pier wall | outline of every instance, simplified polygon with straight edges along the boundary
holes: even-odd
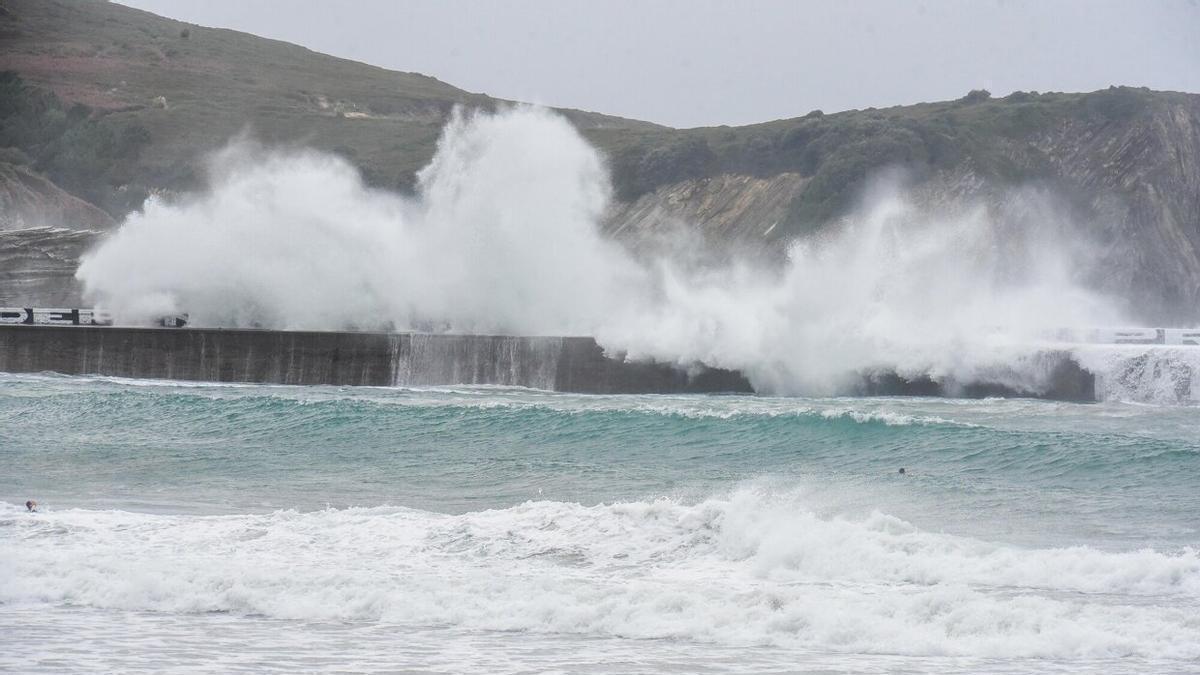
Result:
[[[591,337],[552,337],[176,328],[145,328],[0,324],[0,372],[52,372],[77,375],[89,374],[135,378],[304,385],[427,386],[463,384],[517,386],[564,392],[607,394],[625,393],[754,392],[746,378],[736,371],[695,367],[689,372],[672,364],[630,361],[607,355]],[[1067,351],[1053,350],[1032,353],[1013,373],[1002,367],[981,374],[978,382],[935,381],[925,376],[911,381],[889,372],[860,373],[854,394],[867,396],[896,395],[972,397],[1019,396],[1078,401],[1096,400],[1096,377],[1078,365]],[[1032,387],[1026,374],[1039,373]]]
[[[478,384],[521,386],[566,392],[607,393],[752,392],[749,382],[737,372],[707,368],[692,376],[671,364],[632,362],[609,358],[593,338],[251,330],[143,328],[88,326],[0,325],[0,372],[49,372],[192,381],[384,386]]]

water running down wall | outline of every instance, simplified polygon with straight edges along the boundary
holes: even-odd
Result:
[[[49,372],[157,379],[309,385],[417,386],[428,385],[486,384],[589,393],[751,392],[750,384],[739,374],[728,370],[693,368],[691,373],[673,365],[649,362],[631,362],[607,356],[591,337],[544,337],[392,333],[140,328],[87,326],[40,326],[0,325],[0,372]]]
[[[244,382],[304,385],[419,386],[487,384],[581,393],[753,392],[749,382],[738,372],[695,365],[687,370],[673,364],[625,360],[622,355],[608,356],[593,338],[385,333],[9,325],[0,327],[0,372],[46,372],[214,382]],[[1044,352],[1037,357],[1045,362],[1048,383],[1042,391],[1024,391],[996,382],[936,382],[927,378],[909,380],[889,373],[865,374],[855,393],[863,395],[944,395],[959,396],[1020,395],[1071,400],[1094,400],[1094,377],[1061,352]]]

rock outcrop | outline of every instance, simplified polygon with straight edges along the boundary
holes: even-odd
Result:
[[[104,230],[112,228],[115,224],[111,216],[95,206],[63,190],[46,178],[24,166],[0,163],[0,230],[24,229],[38,227],[55,227],[73,230]]]
[[[81,304],[80,289],[74,277],[80,256],[94,244],[101,233],[97,231],[56,228],[31,228],[18,230],[0,230],[0,305],[7,306],[77,307]]]
[[[657,247],[662,240],[676,238],[681,232],[698,236],[704,246],[710,249],[756,253],[777,248],[779,240],[772,235],[779,224],[787,219],[789,206],[802,192],[808,180],[797,173],[786,172],[770,177],[725,173],[710,177],[690,179],[661,186],[654,191],[630,201],[616,203],[605,224],[607,233],[636,249]]]

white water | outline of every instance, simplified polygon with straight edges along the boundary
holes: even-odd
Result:
[[[239,142],[214,156],[210,166],[212,189],[174,205],[152,199],[81,264],[78,274],[91,298],[114,310],[119,320],[137,322],[161,314],[189,311],[193,325],[331,329],[398,327],[451,328],[463,332],[586,332],[628,292],[618,286],[632,264],[593,228],[607,202],[607,183],[600,158],[565,121],[539,109],[523,109],[498,116],[455,117],[446,128],[437,156],[420,174],[421,199],[413,201],[365,187],[356,169],[338,157],[312,152],[276,152]]]
[[[6,612],[47,603],[111,610],[196,614],[223,612],[281,620],[376,621],[410,630],[430,626],[602,637],[675,638],[727,646],[774,646],[825,652],[1016,658],[1200,658],[1200,558],[1196,551],[1107,553],[1087,548],[1023,549],[930,532],[880,512],[859,520],[819,515],[797,494],[776,495],[745,487],[726,497],[689,505],[668,500],[587,507],[552,501],[454,516],[396,508],[227,516],[171,516],[80,510],[27,515],[13,505],[3,505],[0,598]]]
[[[1200,403],[1200,348],[1192,346],[1178,347],[1125,345],[1121,346],[1106,346],[1090,345],[1071,348],[1076,360],[1086,369],[1097,374],[1097,397],[1103,400],[1116,400],[1170,405]]]
[[[171,203],[152,199],[83,260],[78,272],[90,300],[115,310],[119,321],[137,323],[158,315],[189,311],[193,325],[334,329],[351,327],[535,334],[592,334],[610,351],[690,365],[695,362],[743,370],[759,391],[788,394],[827,394],[845,390],[848,374],[876,369],[966,382],[996,372],[1034,392],[1044,387],[1042,365],[1028,358],[1038,337],[1063,326],[1121,325],[1114,303],[1077,283],[1089,255],[1049,198],[1033,191],[1012,192],[1005,207],[1036,223],[1018,231],[981,205],[957,204],[952,216],[926,213],[911,203],[900,180],[879,180],[847,221],[829,226],[826,237],[796,243],[784,268],[769,271],[744,261],[719,269],[698,269],[669,258],[641,262],[599,233],[611,197],[604,160],[566,121],[545,110],[523,107],[488,115],[455,116],[447,126],[431,164],[420,173],[417,198],[409,199],[366,187],[355,169],[337,157],[311,152],[283,152],[237,143],[212,157],[209,190]],[[1146,392],[1112,387],[1113,397],[1157,401],[1165,385],[1153,381]],[[1093,358],[1091,363],[1118,367],[1112,359]]]

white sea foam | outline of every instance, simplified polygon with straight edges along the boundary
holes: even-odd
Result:
[[[12,504],[0,505],[0,602],[12,606],[64,605],[177,613],[227,612],[281,619],[379,621],[397,624],[644,638],[673,638],[730,645],[763,645],[861,653],[987,656],[1200,658],[1200,557],[1195,550],[1104,552],[1087,548],[1023,549],[921,530],[882,512],[860,519],[820,516],[798,495],[743,488],[726,497],[688,504],[667,500],[592,506],[536,501],[510,508],[454,515],[390,508],[232,516],[167,516],[83,509],[28,515]]]
[[[1014,191],[1003,200],[1027,227],[1008,222],[994,205],[958,204],[953,212],[934,214],[914,205],[901,179],[881,179],[846,221],[830,225],[825,236],[795,243],[780,270],[741,260],[719,269],[698,269],[677,257],[636,258],[599,234],[611,190],[602,157],[564,120],[545,110],[523,107],[492,114],[456,115],[446,127],[432,162],[419,174],[418,195],[410,199],[368,188],[347,161],[319,153],[273,151],[238,142],[212,158],[209,191],[174,202],[152,200],[84,259],[77,273],[89,298],[114,310],[120,321],[144,321],[157,314],[188,311],[194,325],[257,325],[286,328],[376,328],[596,335],[610,351],[691,365],[694,361],[744,370],[759,391],[807,395],[843,392],[849,373],[879,369],[967,382],[985,375],[1037,392],[1046,386],[1044,367],[1029,356],[1028,339],[1064,325],[1120,325],[1113,303],[1080,285],[1079,261],[1088,259],[1052,198],[1036,190]]]
[[[1089,345],[1072,347],[1074,358],[1085,368],[1097,375],[1097,396],[1102,400],[1163,404],[1200,403],[1200,347],[1171,347],[1155,345]]]
[[[353,166],[338,157],[312,152],[273,152],[240,141],[212,157],[210,191],[173,204],[152,199],[82,263],[78,273],[91,297],[113,310],[120,321],[138,322],[165,313],[189,311],[193,325],[256,325],[285,328],[453,328],[460,331],[586,332],[627,292],[619,286],[633,264],[593,228],[608,201],[608,185],[600,158],[564,120],[544,110],[523,108],[503,114],[453,118],[446,128],[435,159],[420,173],[420,200],[411,200],[365,187]]]

